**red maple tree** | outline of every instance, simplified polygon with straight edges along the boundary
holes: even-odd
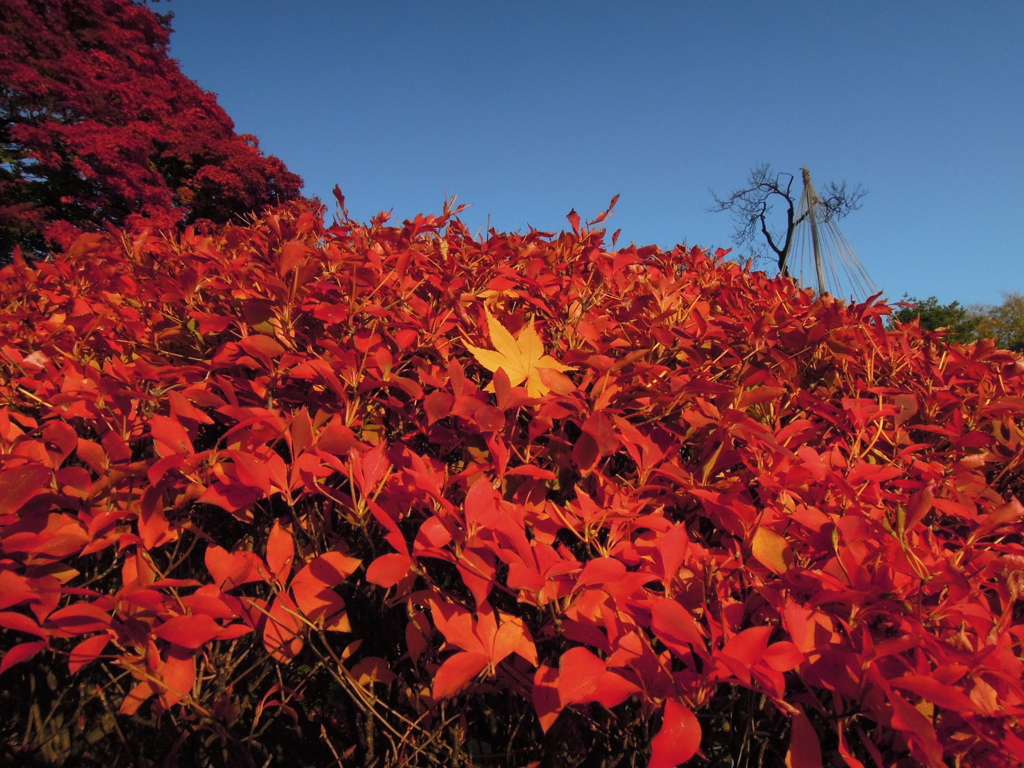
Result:
[[[302,181],[276,157],[262,155],[255,137],[235,134],[233,123],[211,94],[185,76],[168,53],[171,14],[160,15],[134,0],[9,0],[0,11],[0,257],[7,257],[15,245],[38,253],[54,243],[66,245],[82,230],[97,229],[105,221],[135,229],[144,226],[160,229],[206,221],[220,223],[263,206],[298,199]]]

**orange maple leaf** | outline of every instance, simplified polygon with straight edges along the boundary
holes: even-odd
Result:
[[[528,396],[540,397],[551,391],[541,378],[538,370],[546,368],[561,372],[571,369],[544,353],[543,344],[531,321],[515,337],[485,309],[490,337],[495,349],[491,350],[476,347],[465,340],[466,346],[481,365],[493,372],[502,369],[509,378],[510,386],[517,386],[525,382]],[[493,383],[486,388],[493,390]]]

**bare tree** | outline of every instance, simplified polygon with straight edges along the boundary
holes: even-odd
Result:
[[[752,170],[746,187],[721,198],[712,191],[715,203],[711,210],[716,212],[727,211],[732,214],[736,225],[734,236],[737,246],[749,246],[751,257],[756,261],[772,258],[777,262],[781,274],[788,274],[787,259],[792,245],[794,230],[804,216],[797,217],[799,195],[793,192],[794,175],[783,172],[775,172],[769,164],[760,164]],[[859,186],[848,188],[846,182],[829,182],[818,195],[824,210],[824,220],[837,219],[860,207],[860,200],[867,193]],[[768,222],[779,217],[773,214],[777,205],[785,210],[785,227],[781,230]],[[761,237],[774,256],[770,255],[759,242]]]

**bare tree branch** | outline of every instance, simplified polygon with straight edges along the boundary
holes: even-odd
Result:
[[[795,216],[799,195],[793,192],[794,175],[783,172],[775,172],[768,163],[761,163],[752,170],[745,187],[721,198],[712,191],[715,204],[710,210],[718,212],[729,211],[735,223],[734,238],[737,247],[747,246],[755,262],[771,259],[777,263],[780,273],[787,274],[786,261],[792,242],[794,231],[800,220]],[[860,199],[867,193],[858,186],[848,189],[846,181],[832,182],[825,186],[820,196],[825,209],[825,219],[840,218],[860,207]],[[778,229],[770,223],[781,216],[776,212],[776,205],[784,211],[784,229]],[[765,244],[771,255],[763,248]]]

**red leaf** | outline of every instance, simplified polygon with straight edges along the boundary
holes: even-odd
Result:
[[[597,690],[600,679],[606,670],[606,663],[585,647],[576,647],[564,652],[559,662],[559,675],[557,685],[561,707],[590,700]]]
[[[214,504],[231,513],[237,513],[260,499],[261,495],[258,491],[247,486],[234,483],[230,484],[218,481],[208,487],[204,493],[196,500],[201,503]],[[251,513],[246,515],[251,522]]]
[[[159,456],[164,457],[182,453],[191,455],[195,452],[188,432],[183,425],[175,419],[157,414],[151,417],[150,424],[151,434],[154,440],[156,451]]]
[[[284,347],[272,337],[260,334],[248,336],[237,343],[248,354],[258,358],[267,363],[274,357],[281,355],[286,351]]]
[[[172,706],[191,694],[196,679],[195,659],[187,649],[179,646],[172,646],[168,652],[166,660],[160,671],[161,678],[166,687],[161,693],[161,700],[165,706]]]
[[[52,477],[52,470],[40,464],[32,464],[0,472],[0,487],[3,491],[0,495],[0,515],[13,514],[30,499],[43,489]]]
[[[27,578],[9,570],[2,570],[0,574],[0,611],[22,602],[38,599],[38,594],[36,589],[30,586]]]
[[[345,556],[339,552],[329,552],[316,558],[299,571],[291,581],[290,588],[300,610],[312,622],[324,620],[324,628],[339,631],[349,631],[347,619],[342,616],[345,606],[344,600],[332,590],[356,570],[362,562],[358,559]]]
[[[805,656],[794,643],[787,641],[781,641],[768,646],[764,655],[764,660],[771,668],[780,672],[787,672],[795,668],[804,661]]]
[[[291,533],[281,526],[279,521],[275,521],[268,538],[266,561],[272,576],[282,585],[286,583],[290,574],[295,551],[295,544]]]
[[[602,674],[599,679],[596,691],[584,701],[595,701],[609,708],[616,707],[632,695],[642,692],[640,687],[628,680],[619,673],[609,670]]]
[[[390,470],[391,464],[385,453],[386,443],[381,443],[372,449],[361,453],[353,453],[351,459],[352,470],[357,487],[364,496],[373,496],[377,486]]]
[[[297,585],[303,588],[332,588],[340,584],[359,568],[361,560],[344,555],[340,552],[332,551],[323,554],[315,558],[296,574],[291,584],[293,591]]]
[[[504,615],[495,633],[490,648],[490,656],[492,664],[498,664],[511,653],[516,653],[526,660],[534,664],[538,663],[535,646],[527,634],[524,622],[519,617]]]
[[[62,421],[50,421],[43,430],[43,439],[50,445],[56,448],[53,467],[57,469],[63,461],[77,446],[78,437],[73,427]]]
[[[822,768],[822,755],[818,737],[804,710],[797,705],[798,712],[792,715],[790,745],[786,757],[786,768]]]
[[[173,617],[154,629],[154,634],[161,639],[192,650],[200,648],[214,638],[220,633],[221,628],[213,618],[205,614],[185,615]]]
[[[915,493],[911,497],[907,505],[904,530],[909,530],[915,525],[922,520],[925,515],[931,510],[934,499],[934,481],[930,481],[926,487]]]
[[[557,686],[558,670],[546,665],[540,665],[535,674],[532,692],[532,700],[543,732],[547,732],[557,719],[562,708]]]
[[[0,674],[19,663],[27,660],[35,655],[40,651],[46,648],[48,644],[46,640],[38,640],[18,644],[14,646],[4,654],[2,661],[0,661]]]
[[[294,458],[311,449],[313,443],[313,425],[306,408],[300,408],[295,411],[289,427],[289,435],[291,439],[290,449]]]
[[[242,584],[261,580],[259,570],[264,568],[263,562],[258,556],[251,552],[243,550],[231,554],[219,546],[208,546],[205,555],[205,563],[207,568],[220,590],[227,591]]]
[[[490,648],[482,642],[474,626],[475,622],[469,611],[459,606],[437,599],[430,599],[429,602],[434,623],[437,628],[444,636],[448,643],[468,651],[482,654],[489,658]],[[488,637],[493,638],[493,630]],[[495,621],[491,616],[491,622]]]
[[[390,588],[407,576],[414,561],[406,554],[398,553],[390,553],[379,556],[367,569],[366,580],[371,583],[386,588]]]
[[[898,693],[894,691],[889,691],[888,696],[894,710],[891,722],[893,728],[903,731],[904,738],[909,742],[917,746],[931,764],[937,766],[943,765],[943,750],[937,739],[935,730],[930,720]]]
[[[362,445],[351,430],[341,422],[340,418],[335,416],[320,433],[316,444],[319,449],[329,454],[337,456],[346,456],[353,448],[357,449]]]
[[[773,630],[771,626],[761,626],[747,629],[732,637],[722,649],[721,653],[739,661],[749,667],[762,660],[766,652],[768,640]]]
[[[248,453],[241,451],[226,451],[222,454],[233,461],[235,472],[239,481],[248,487],[257,489],[264,494],[269,494],[271,490],[271,483],[267,467],[264,462]]]
[[[170,390],[167,395],[170,406],[171,415],[175,417],[189,419],[201,424],[212,424],[213,420],[202,411],[195,407],[189,399],[184,395],[174,390]]]
[[[664,581],[667,588],[672,584],[687,555],[690,541],[685,524],[676,524],[667,532],[658,538],[656,546],[661,558]]]
[[[652,755],[647,768],[672,768],[687,761],[699,751],[702,734],[700,724],[691,710],[677,701],[670,699],[665,702],[662,727],[651,741]]]
[[[432,696],[436,699],[450,697],[462,689],[479,673],[487,667],[489,660],[487,654],[472,652],[458,652],[446,660],[438,669],[435,675]]]
[[[67,606],[54,612],[46,622],[47,626],[72,635],[76,635],[106,630],[111,626],[111,615],[93,603],[79,602]]]
[[[283,592],[275,598],[268,612],[266,624],[264,628],[264,644],[266,649],[277,662],[286,663],[292,660],[301,650],[304,641],[297,634],[302,630],[302,625],[294,614],[298,613],[297,607]]]
[[[785,573],[795,563],[795,557],[789,543],[783,536],[764,526],[758,526],[754,531],[751,541],[751,552],[754,558],[771,571],[777,574]]]
[[[110,642],[110,636],[104,632],[83,640],[71,650],[69,658],[69,672],[74,674],[87,664],[92,662],[100,655]]]
[[[279,263],[279,276],[284,277],[293,269],[305,260],[307,249],[305,245],[299,241],[291,241],[284,244]]]
[[[573,208],[568,215],[567,213],[567,217],[572,227],[572,229],[575,234],[579,234],[580,230],[580,224],[581,218],[577,212]]]
[[[614,429],[612,421],[606,413],[601,410],[592,414],[584,423],[581,428],[583,432],[588,434],[593,438],[601,456],[610,455],[620,447],[620,440]]]
[[[584,568],[577,581],[577,586],[584,586],[617,582],[623,578],[627,572],[626,567],[619,559],[604,557],[590,560]]]
[[[101,444],[83,439],[79,439],[77,445],[77,456],[99,475],[105,473],[108,463],[108,458]]]
[[[156,694],[156,689],[149,681],[143,681],[136,685],[127,695],[123,701],[119,709],[119,713],[128,716],[133,716],[138,710],[144,702]]]
[[[245,635],[253,631],[253,628],[241,623],[235,623],[228,625],[221,630],[216,639],[220,640],[229,641]]]
[[[706,643],[689,611],[677,602],[666,598],[655,598],[652,602],[652,618],[651,629],[668,647],[683,655],[688,652],[687,644],[702,657],[707,658]]]
[[[151,550],[173,539],[173,532],[162,508],[152,503],[147,504],[144,500],[139,513],[138,524],[139,536],[144,549]],[[147,498],[155,499],[155,494]]]
[[[579,435],[573,446],[572,455],[573,460],[576,465],[585,476],[594,470],[601,456],[600,450],[596,441],[589,433],[584,432]]]
[[[424,405],[428,420],[428,425],[432,425],[439,420],[452,415],[451,414],[454,398],[449,394],[442,391],[435,391],[428,394],[424,400]]]
[[[974,703],[969,697],[953,686],[941,683],[932,677],[917,675],[907,675],[902,677],[889,680],[891,686],[904,689],[918,695],[936,705],[958,712],[976,713],[978,709]]]

